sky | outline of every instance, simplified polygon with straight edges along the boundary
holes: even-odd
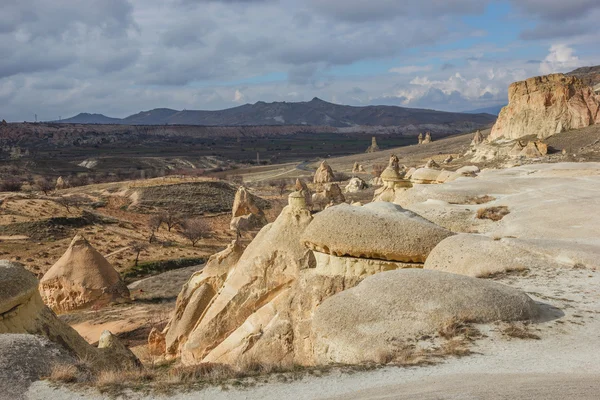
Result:
[[[508,84],[532,76],[569,71],[580,66],[600,64],[600,1],[596,0],[295,0],[2,0],[0,19],[0,118],[12,121],[52,120],[71,117],[81,112],[98,113],[121,118],[140,111],[158,108],[215,110],[261,101],[308,101],[315,97],[336,103],[360,106],[382,104],[452,111],[464,111],[506,104]]]

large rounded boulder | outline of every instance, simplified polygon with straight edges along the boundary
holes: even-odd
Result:
[[[439,242],[454,234],[410,211],[404,209],[397,205],[385,202],[374,202],[361,207],[352,206],[343,204],[329,208],[315,215],[314,220],[303,233],[301,240],[305,246],[315,251],[341,257],[345,256],[411,263],[423,263],[431,251]]]
[[[415,339],[423,335],[432,335],[439,331],[446,322],[453,320],[486,323],[497,321],[529,320],[538,317],[538,308],[535,302],[522,291],[495,282],[448,273],[415,269],[402,269],[377,274],[367,278],[357,286],[328,298],[316,309],[313,320],[314,348],[315,359],[318,364],[337,363],[353,364],[378,360],[380,353],[393,351],[407,341]]]
[[[428,269],[476,277],[487,277],[498,274],[535,268],[547,262],[541,257],[521,247],[517,246],[514,239],[496,239],[482,235],[468,234],[461,234],[447,238],[439,243],[430,254],[424,265],[424,269]]]

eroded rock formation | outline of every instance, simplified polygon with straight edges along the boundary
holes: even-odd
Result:
[[[391,202],[399,191],[406,190],[412,186],[409,181],[405,179],[405,171],[400,169],[399,160],[397,156],[391,154],[388,165],[384,171],[381,174],[379,178],[383,186],[375,191],[374,196],[374,201],[386,201]]]
[[[129,291],[119,274],[105,258],[93,248],[83,236],[77,234],[61,258],[48,270],[41,280],[39,289],[45,303],[53,310],[58,313],[89,307],[96,305],[102,306],[114,302],[128,301],[130,297]]]
[[[368,186],[366,182],[360,178],[356,177],[352,177],[354,178],[351,178],[348,184],[345,188],[344,191],[347,193],[354,193],[358,192],[367,188]]]
[[[114,346],[119,346],[114,339],[111,345],[100,348],[95,348],[90,345],[73,329],[57,317],[44,303],[38,291],[38,281],[33,275],[24,269],[22,265],[0,259],[0,333],[27,334],[43,336],[63,348],[69,353],[75,355],[81,359],[89,360],[93,367],[97,368],[114,367],[131,367],[139,362],[132,353],[121,352],[116,356],[113,351]]]
[[[345,202],[345,198],[338,184],[334,183],[324,184],[322,191],[314,193],[311,200],[313,205],[320,209],[323,209],[328,206],[338,204]]]
[[[380,151],[380,149],[377,143],[376,139],[377,138],[373,136],[371,145],[367,148],[366,153],[371,153]]]
[[[164,333],[167,354],[172,357],[180,356],[185,364],[195,364],[207,362],[236,364],[246,359],[265,364],[280,364],[293,363],[308,365],[315,364],[311,324],[314,311],[323,300],[341,291],[354,286],[368,276],[382,271],[415,266],[398,260],[424,259],[432,242],[452,234],[389,203],[366,207],[345,205],[336,206],[316,215],[314,220],[305,203],[303,194],[297,191],[289,195],[289,202],[275,222],[264,227],[245,251],[234,244],[227,250],[211,258],[203,271],[194,275],[184,287],[178,298],[176,310]],[[348,239],[352,244],[360,239],[357,223],[364,234],[373,238],[367,242],[360,240],[360,245],[350,257],[320,251],[325,247],[313,245],[323,238],[342,244]],[[366,221],[351,217],[353,226],[343,227],[346,209],[365,210]],[[391,242],[404,242],[405,247],[399,256],[397,244],[379,257],[383,236],[395,236],[395,240],[386,240],[386,246]],[[411,242],[403,240],[417,225],[422,228]],[[307,229],[316,221],[318,225],[308,233]],[[341,209],[342,218],[333,220],[328,217],[337,217]],[[364,233],[364,221],[369,225],[368,232]],[[310,243],[309,248],[302,243]]]
[[[509,86],[509,104],[500,111],[498,119],[493,127],[489,139],[494,140],[500,138],[517,139],[530,135],[535,135],[539,138],[546,138],[557,133],[586,127],[600,122],[600,98],[594,94],[593,89],[586,85],[578,77],[559,74],[550,75],[530,78],[524,81],[515,82]]]
[[[495,282],[448,273],[415,269],[403,269],[377,274],[369,277],[357,286],[328,298],[316,310],[312,323],[316,362],[320,364],[336,363],[351,364],[367,362],[378,362],[382,354],[393,354],[402,350],[407,343],[423,335],[434,335],[449,321],[473,321],[481,323],[536,319],[540,312],[534,301],[521,291]]]
[[[471,144],[472,145],[478,145],[482,143],[483,143],[484,139],[483,135],[480,130],[477,130],[473,137]]]
[[[344,204],[329,208],[316,215],[313,222],[304,233],[301,239],[305,246],[315,251],[340,257],[344,256],[411,263],[423,263],[433,248],[442,240],[452,235],[452,232],[438,226],[410,211],[403,209],[397,205],[385,202],[374,202],[361,207],[357,207]]]
[[[316,171],[313,179],[313,183],[318,184],[330,183],[335,181],[335,177],[332,169],[326,161],[322,161],[319,167]]]
[[[230,223],[230,230],[239,232],[259,229],[265,225],[266,225],[267,221],[263,211],[256,203],[253,197],[244,186],[240,186],[236,193],[232,209],[232,219]]]

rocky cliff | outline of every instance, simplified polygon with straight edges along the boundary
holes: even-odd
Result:
[[[490,134],[490,141],[501,137],[516,139],[530,135],[535,135],[539,138],[546,138],[554,134],[569,130],[583,128],[600,122],[600,96],[594,95],[592,89],[576,76],[568,76],[561,74],[553,74],[545,76],[535,77],[511,84],[509,88],[509,104],[503,108]]]

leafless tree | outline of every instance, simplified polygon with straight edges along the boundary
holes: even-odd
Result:
[[[150,217],[148,221],[148,227],[150,231],[149,243],[152,243],[155,239],[155,234],[159,229],[163,222],[164,222],[161,214],[157,214]]]
[[[139,261],[140,254],[148,248],[148,244],[144,242],[137,241],[133,241],[128,244],[128,245],[130,249],[135,255],[135,261],[134,265],[137,266]]]
[[[205,237],[207,237],[210,231],[210,227],[204,219],[196,217],[196,218],[185,219],[182,225],[183,229],[182,231],[182,235],[191,242],[193,247],[200,240]]]
[[[62,196],[55,200],[57,204],[58,204],[64,207],[68,213],[71,213],[71,209],[72,207],[76,208],[80,208],[85,202],[87,200],[83,197],[79,196]]]
[[[36,185],[40,191],[41,190],[45,195],[47,195],[55,189],[55,181],[48,177],[41,177],[36,180]]]
[[[167,209],[166,211],[159,214],[162,221],[163,222],[167,225],[168,231],[170,232],[172,228],[178,225],[181,225],[181,221],[182,221],[181,215],[177,212],[171,209]]]

